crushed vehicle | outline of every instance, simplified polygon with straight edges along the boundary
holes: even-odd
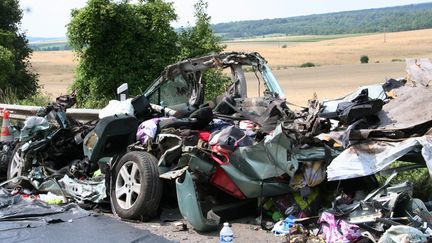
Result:
[[[426,83],[418,81],[416,87],[409,86],[406,79],[389,79],[384,84],[364,86],[342,98],[319,102],[315,96],[301,110],[293,110],[265,59],[258,53],[229,52],[184,60],[167,67],[143,95],[123,101],[113,101],[99,113],[99,122],[80,126],[82,153],[66,163],[52,164],[34,155],[25,166],[18,167],[11,161],[8,171],[20,171],[7,176],[12,180],[15,175],[28,176],[31,184],[40,191],[50,191],[81,202],[101,202],[108,196],[114,213],[125,219],[148,219],[158,215],[162,201],[175,200],[182,215],[198,231],[216,230],[221,222],[253,212],[263,227],[277,234],[291,234],[292,229],[302,237],[313,237],[302,228],[312,222],[320,228],[327,241],[354,241],[365,237],[375,241],[377,236],[391,237],[391,233],[410,232],[420,239],[432,231],[432,220],[425,204],[412,196],[412,186],[408,183],[390,185],[393,175],[380,187],[375,175],[379,172],[393,172],[425,167],[432,171],[430,130],[432,114],[415,104],[431,102],[432,95]],[[205,102],[206,72],[211,69],[225,70],[231,74],[231,83],[223,94],[212,101]],[[262,83],[265,90],[257,97],[248,97],[248,86],[257,85],[259,91]],[[412,165],[387,169],[394,160],[411,161]],[[19,145],[14,151],[26,151],[26,147]],[[404,223],[410,228],[390,227]],[[14,153],[13,158],[23,158],[22,153]],[[266,218],[273,222],[283,219],[276,224],[267,224]],[[328,196],[340,194],[329,202]],[[37,139],[29,139],[30,148]],[[328,208],[317,217],[324,207]],[[52,175],[59,180],[53,182]]]
[[[66,115],[66,109],[71,107],[76,103],[75,92],[70,95],[64,95],[57,98],[56,101],[42,108],[38,111],[36,116],[30,117],[26,120],[22,128],[20,128],[19,139],[13,146],[14,148],[11,154],[7,170],[7,178],[12,180],[10,184],[13,186],[21,183],[21,176],[28,176],[31,171],[35,176],[30,175],[33,180],[38,173],[40,178],[44,174],[48,173],[55,177],[64,174],[65,168],[75,161],[80,160],[84,157],[82,146],[83,139],[94,126],[90,124],[82,124]],[[71,167],[67,172],[74,171]],[[36,170],[32,169],[39,168]]]
[[[168,66],[152,86],[141,96],[135,98],[131,101],[135,117],[145,120],[139,124],[137,119],[131,116],[117,115],[103,118],[85,140],[85,151],[90,161],[96,161],[104,157],[112,157],[111,163],[110,192],[113,209],[120,217],[133,219],[152,217],[157,214],[164,187],[170,189],[166,184],[175,182],[178,205],[183,216],[199,231],[217,229],[221,217],[226,219],[224,209],[256,207],[256,198],[281,195],[291,191],[290,179],[303,163],[316,162],[314,166],[321,172],[320,178],[316,178],[316,184],[325,179],[324,162],[336,154],[333,150],[324,148],[320,141],[304,142],[329,128],[329,124],[317,117],[318,110],[313,107],[308,112],[294,113],[285,102],[283,92],[263,57],[256,53],[243,53],[231,52],[190,59]],[[204,103],[205,82],[203,78],[206,70],[215,68],[230,69],[232,76],[232,84],[227,88],[227,92],[212,103]],[[264,82],[265,88],[263,96],[253,98],[247,97],[247,83],[244,70],[245,66],[255,70],[256,77]],[[131,144],[126,152],[126,144]],[[138,141],[134,144],[135,134]]]

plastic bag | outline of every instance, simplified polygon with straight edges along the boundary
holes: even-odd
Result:
[[[109,101],[108,105],[99,111],[99,119],[101,119],[110,116],[123,114],[127,114],[131,116],[134,116],[134,109],[131,103],[132,99],[128,99],[124,101],[113,100]]]

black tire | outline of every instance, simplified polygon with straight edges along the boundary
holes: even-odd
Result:
[[[147,220],[152,218],[157,215],[163,189],[163,183],[159,176],[157,165],[158,161],[154,156],[148,153],[139,151],[133,151],[125,154],[115,166],[110,190],[111,202],[115,213],[122,218],[127,219],[134,219]],[[139,175],[133,174],[134,165],[136,165],[135,170],[139,170]]]
[[[30,166],[26,161],[21,153],[21,147],[24,145],[21,143],[17,143],[12,153],[12,155],[8,163],[7,174],[7,180],[9,180],[17,176],[17,175],[26,176],[28,173],[29,168],[30,170]],[[8,183],[8,187],[16,187],[20,185],[27,185],[24,180],[20,179],[18,179]],[[22,159],[22,163],[19,169],[19,172],[13,170],[13,166],[15,169],[17,161],[16,160],[18,157]],[[18,174],[14,173],[17,172]]]

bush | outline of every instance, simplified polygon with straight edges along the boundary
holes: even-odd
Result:
[[[311,67],[315,67],[316,65],[314,63],[310,62],[305,62],[307,63],[303,63],[303,64],[299,66],[302,68]]]
[[[204,77],[203,78],[205,81],[205,100],[208,101],[212,100],[225,92],[226,88],[230,83],[231,82],[231,78],[224,74],[221,70],[209,69],[204,73]]]
[[[170,23],[177,18],[172,4],[161,0],[143,1],[125,1],[103,0],[89,0],[84,8],[72,10],[72,19],[68,25],[67,34],[69,42],[69,46],[73,48],[80,61],[76,70],[76,79],[72,88],[77,90],[77,106],[100,107],[106,105],[106,101],[115,97],[117,87],[123,83],[129,83],[130,96],[136,95],[147,88],[168,64],[174,62],[178,54],[177,35]]]
[[[369,61],[369,57],[366,55],[364,55],[360,57],[360,62],[363,63],[368,63]]]
[[[407,181],[411,182],[413,185],[413,196],[422,200],[427,201],[431,201],[432,189],[432,180],[429,175],[429,172],[427,168],[420,168],[416,169],[407,171],[399,172],[397,176],[392,180],[390,184],[393,185]],[[410,165],[413,163],[397,161],[388,166],[391,168],[396,168],[402,166]],[[390,175],[377,175],[378,182],[382,185],[388,177]]]
[[[284,44],[280,47],[283,48],[287,48],[287,44]]]

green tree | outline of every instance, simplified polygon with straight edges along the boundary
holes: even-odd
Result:
[[[6,87],[8,83],[8,79],[7,78],[12,74],[14,69],[12,52],[5,48],[0,45],[0,87]]]
[[[214,34],[210,23],[211,17],[207,13],[208,3],[202,0],[197,0],[199,1],[193,5],[195,10],[194,15],[196,19],[194,27],[189,27],[182,30],[179,34],[179,45],[181,49],[180,52],[179,59],[182,59],[194,57],[212,53],[219,53],[225,49],[225,45],[221,45],[222,38]]]
[[[19,6],[18,0],[2,0],[0,3],[0,81],[0,90],[7,90],[20,99],[36,94],[38,88],[37,75],[33,73],[29,70],[31,66],[29,60],[29,58],[32,52],[28,46],[28,42],[24,33],[20,33],[20,23],[22,16],[22,12]]]
[[[76,78],[73,88],[78,90],[78,100],[80,106],[105,106],[106,101],[115,97],[116,87],[125,82],[129,83],[130,92],[134,95],[142,92],[157,76],[166,66],[174,61],[178,53],[178,49],[176,45],[177,35],[169,23],[177,18],[172,5],[161,0],[138,1],[137,3],[132,3],[126,0],[122,1],[106,0],[89,0],[84,8],[72,11],[72,19],[68,26],[67,33],[70,45],[75,51],[80,61],[76,71]]]
[[[198,0],[194,5],[195,11],[194,15],[196,19],[194,26],[183,29],[179,34],[179,38],[180,54],[177,59],[182,59],[200,56],[209,54],[222,52],[226,46],[222,44],[222,38],[214,34],[210,22],[211,18],[207,13],[208,3],[202,0]],[[205,90],[205,99],[210,100],[224,92],[226,85],[230,82],[230,78],[223,74],[221,70],[209,70],[204,74]]]

